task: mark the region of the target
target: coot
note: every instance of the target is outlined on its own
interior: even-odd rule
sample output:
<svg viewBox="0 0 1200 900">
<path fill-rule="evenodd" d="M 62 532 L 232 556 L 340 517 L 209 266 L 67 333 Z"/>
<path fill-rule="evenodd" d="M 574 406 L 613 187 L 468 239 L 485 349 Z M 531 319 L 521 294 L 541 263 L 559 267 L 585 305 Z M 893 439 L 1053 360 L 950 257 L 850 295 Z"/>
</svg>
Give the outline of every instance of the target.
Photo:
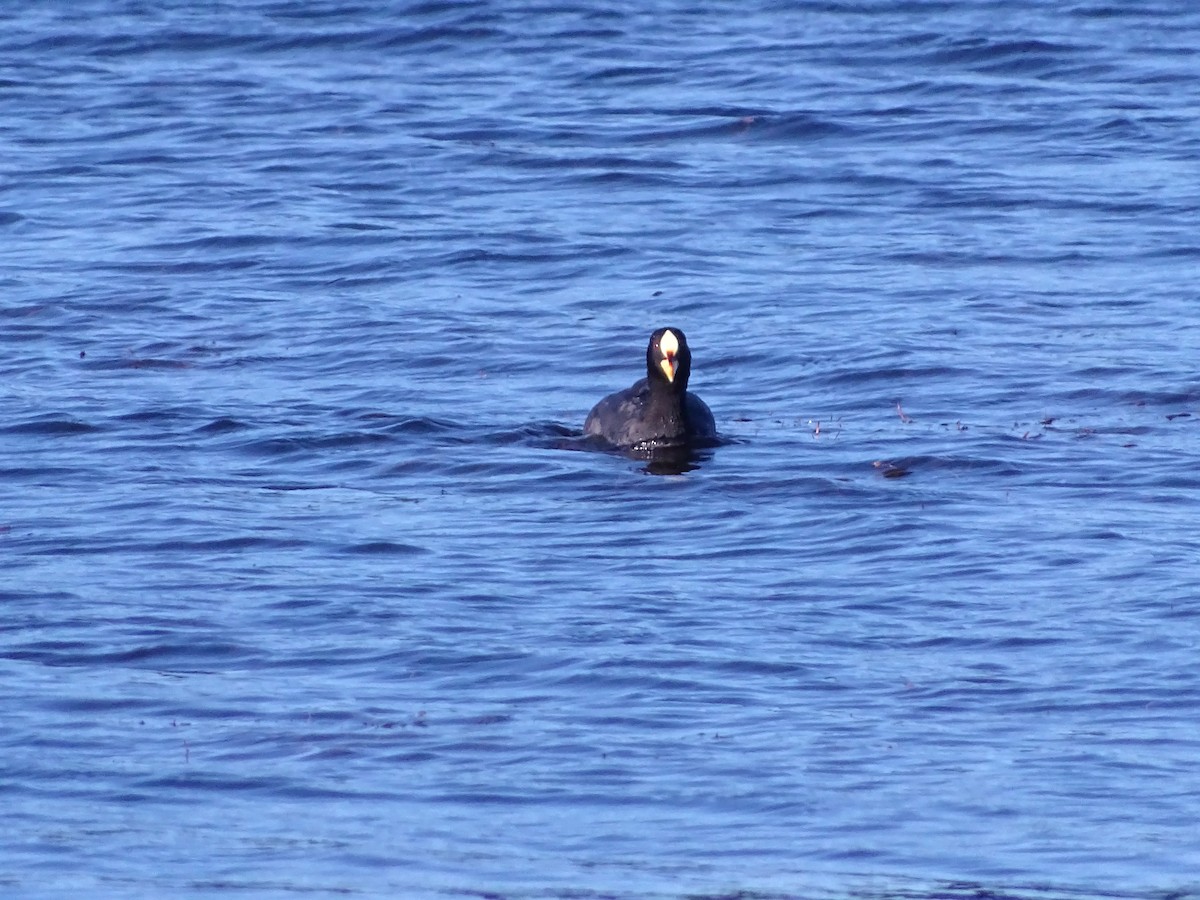
<svg viewBox="0 0 1200 900">
<path fill-rule="evenodd" d="M 707 405 L 687 388 L 690 373 L 691 355 L 684 332 L 677 328 L 660 328 L 651 335 L 647 351 L 647 376 L 627 389 L 607 396 L 592 409 L 584 424 L 584 433 L 599 437 L 617 447 L 641 450 L 711 443 L 716 436 L 715 420 Z"/>
</svg>

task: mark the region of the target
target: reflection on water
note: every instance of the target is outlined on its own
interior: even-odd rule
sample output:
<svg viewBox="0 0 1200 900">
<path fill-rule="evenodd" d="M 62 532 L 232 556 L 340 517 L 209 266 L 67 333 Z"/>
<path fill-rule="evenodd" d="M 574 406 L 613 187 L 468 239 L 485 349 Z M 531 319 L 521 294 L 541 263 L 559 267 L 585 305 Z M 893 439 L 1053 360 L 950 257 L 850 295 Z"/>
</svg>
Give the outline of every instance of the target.
<svg viewBox="0 0 1200 900">
<path fill-rule="evenodd" d="M 660 447 L 652 450 L 626 451 L 630 458 L 646 461 L 642 470 L 648 474 L 659 475 L 678 475 L 698 469 L 713 458 L 713 450 L 689 446 L 677 446 L 673 447 Z"/>
<path fill-rule="evenodd" d="M 644 463 L 640 471 L 655 475 L 679 475 L 699 469 L 704 464 L 712 460 L 716 448 L 728 442 L 722 439 L 708 440 L 701 443 L 661 445 L 651 447 L 623 448 L 614 447 L 599 437 L 557 426 L 551 426 L 547 429 L 554 437 L 543 445 L 562 450 L 596 452 Z"/>
</svg>

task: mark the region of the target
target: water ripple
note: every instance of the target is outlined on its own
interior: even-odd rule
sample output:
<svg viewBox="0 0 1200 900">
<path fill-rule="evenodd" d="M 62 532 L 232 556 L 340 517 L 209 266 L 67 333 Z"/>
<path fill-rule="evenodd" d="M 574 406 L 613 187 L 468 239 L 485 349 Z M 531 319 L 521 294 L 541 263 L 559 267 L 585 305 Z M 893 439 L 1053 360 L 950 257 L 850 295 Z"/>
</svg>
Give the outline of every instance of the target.
<svg viewBox="0 0 1200 900">
<path fill-rule="evenodd" d="M 1155 897 L 1187 893 L 1195 882 L 1195 565 L 1197 342 L 1193 327 L 1198 14 L 1183 4 L 831 2 L 730 8 L 672 2 L 500 10 L 485 3 L 272 2 L 183 11 L 97 0 L 69 11 L 26 6 L 5 15 L 8 176 L 0 195 L 6 254 L 0 321 L 1 558 L 0 733 L 11 834 L 0 864 L 13 891 L 177 894 L 193 888 L 319 894 L 680 897 Z M 722 443 L 675 461 L 596 451 L 580 434 L 591 405 L 644 374 L 646 334 L 664 322 L 686 327 L 695 355 L 690 384 L 717 413 Z"/>
</svg>

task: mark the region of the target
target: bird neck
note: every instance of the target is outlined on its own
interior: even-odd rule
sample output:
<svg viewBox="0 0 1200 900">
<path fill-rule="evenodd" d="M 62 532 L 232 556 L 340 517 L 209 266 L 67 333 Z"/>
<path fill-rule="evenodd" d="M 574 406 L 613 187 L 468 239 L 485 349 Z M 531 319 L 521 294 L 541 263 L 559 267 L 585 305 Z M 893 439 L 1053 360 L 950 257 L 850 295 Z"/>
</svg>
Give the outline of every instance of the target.
<svg viewBox="0 0 1200 900">
<path fill-rule="evenodd" d="M 672 417 L 682 417 L 683 402 L 686 391 L 685 383 L 678 380 L 672 383 L 667 381 L 660 376 L 656 378 L 652 372 L 648 380 L 651 408 L 660 414 Z"/>
</svg>

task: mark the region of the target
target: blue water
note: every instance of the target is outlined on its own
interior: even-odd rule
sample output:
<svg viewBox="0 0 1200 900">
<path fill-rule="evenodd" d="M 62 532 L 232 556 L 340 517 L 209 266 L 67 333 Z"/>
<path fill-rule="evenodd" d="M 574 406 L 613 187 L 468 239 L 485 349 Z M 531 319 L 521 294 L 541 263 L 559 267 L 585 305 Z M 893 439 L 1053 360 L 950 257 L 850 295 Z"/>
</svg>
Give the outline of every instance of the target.
<svg viewBox="0 0 1200 900">
<path fill-rule="evenodd" d="M 364 896 L 538 898 L 1153 898 L 1200 896 L 1200 372 L 1200 122 L 1200 9 L 1189 3 L 908 2 L 519 4 L 361 0 L 195 4 L 97 1 L 5 6 L 0 17 L 0 890 L 7 896 Z M 583 418 L 595 400 L 640 378 L 647 335 L 660 324 L 685 328 L 695 357 L 691 386 L 712 408 L 726 443 L 677 469 L 577 447 Z"/>
</svg>

